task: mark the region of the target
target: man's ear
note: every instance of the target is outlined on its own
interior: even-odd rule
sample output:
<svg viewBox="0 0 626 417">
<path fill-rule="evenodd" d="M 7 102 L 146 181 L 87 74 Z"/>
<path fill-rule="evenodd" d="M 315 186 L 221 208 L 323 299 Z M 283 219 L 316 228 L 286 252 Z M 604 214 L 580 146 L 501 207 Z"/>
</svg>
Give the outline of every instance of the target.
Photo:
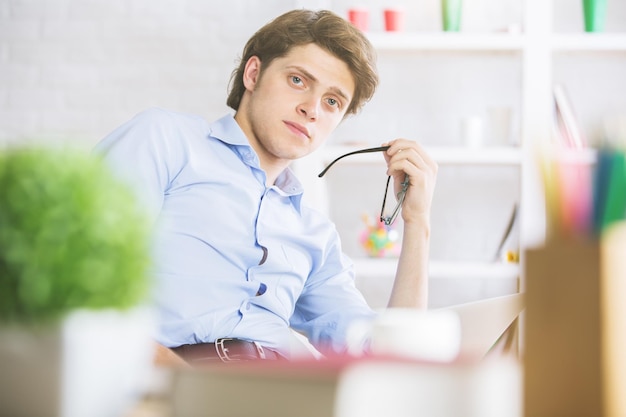
<svg viewBox="0 0 626 417">
<path fill-rule="evenodd" d="M 251 56 L 248 60 L 245 65 L 243 75 L 243 83 L 247 90 L 253 91 L 259 80 L 261 69 L 261 62 L 260 58 L 256 56 Z"/>
</svg>

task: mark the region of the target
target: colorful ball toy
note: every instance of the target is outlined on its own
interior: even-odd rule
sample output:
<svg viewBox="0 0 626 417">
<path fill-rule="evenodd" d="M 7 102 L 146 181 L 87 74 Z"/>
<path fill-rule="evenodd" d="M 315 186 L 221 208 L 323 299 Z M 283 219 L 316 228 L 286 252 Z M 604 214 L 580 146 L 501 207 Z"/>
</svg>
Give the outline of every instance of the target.
<svg viewBox="0 0 626 417">
<path fill-rule="evenodd" d="M 386 225 L 381 221 L 377 219 L 374 223 L 368 215 L 362 215 L 366 228 L 360 235 L 359 241 L 369 257 L 383 257 L 388 255 L 395 248 L 398 237 L 398 232 L 390 226 Z"/>
</svg>

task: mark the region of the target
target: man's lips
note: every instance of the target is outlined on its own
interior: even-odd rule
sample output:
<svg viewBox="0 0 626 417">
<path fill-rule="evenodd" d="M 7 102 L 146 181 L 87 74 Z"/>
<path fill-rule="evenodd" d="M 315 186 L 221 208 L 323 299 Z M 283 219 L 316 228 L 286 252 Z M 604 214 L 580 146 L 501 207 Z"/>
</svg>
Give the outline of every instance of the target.
<svg viewBox="0 0 626 417">
<path fill-rule="evenodd" d="M 310 138 L 310 134 L 308 130 L 303 126 L 297 123 L 286 121 L 284 121 L 284 122 L 290 130 L 303 135 L 307 137 L 308 138 Z"/>
</svg>

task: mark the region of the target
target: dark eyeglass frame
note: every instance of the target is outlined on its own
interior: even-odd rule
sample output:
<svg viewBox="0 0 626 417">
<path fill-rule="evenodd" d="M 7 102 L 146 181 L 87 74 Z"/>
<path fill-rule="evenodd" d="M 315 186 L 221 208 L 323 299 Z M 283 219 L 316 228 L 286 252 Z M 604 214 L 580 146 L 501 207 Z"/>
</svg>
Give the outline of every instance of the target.
<svg viewBox="0 0 626 417">
<path fill-rule="evenodd" d="M 391 176 L 388 176 L 386 183 L 385 192 L 383 199 L 380 215 L 380 221 L 386 225 L 390 225 L 394 223 L 400 211 L 405 198 L 405 196 L 409 186 L 409 178 L 406 174 L 404 180 L 402 183 L 402 188 L 396 197 L 398 201 L 390 216 L 386 216 L 384 215 L 387 197 Z M 323 169 L 318 175 L 318 177 L 322 178 L 334 164 L 343 158 L 353 155 L 365 153 L 383 152 L 389 149 L 389 146 L 382 146 L 380 147 L 366 148 L 346 153 L 336 158 Z"/>
</svg>

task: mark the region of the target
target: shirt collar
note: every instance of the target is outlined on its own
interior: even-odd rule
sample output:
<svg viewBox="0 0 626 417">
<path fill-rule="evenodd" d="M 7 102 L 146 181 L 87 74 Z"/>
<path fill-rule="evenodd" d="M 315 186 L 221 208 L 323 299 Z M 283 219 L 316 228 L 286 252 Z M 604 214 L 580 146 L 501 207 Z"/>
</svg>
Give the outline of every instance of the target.
<svg viewBox="0 0 626 417">
<path fill-rule="evenodd" d="M 247 138 L 232 114 L 228 114 L 219 119 L 211 124 L 210 128 L 209 135 L 227 144 L 248 164 L 260 169 L 258 156 L 252 147 L 251 147 Z M 286 168 L 278 177 L 274 187 L 279 194 L 288 197 L 298 212 L 301 212 L 301 202 L 303 190 L 302 185 L 296 176 L 290 168 Z M 251 161 L 243 155 L 254 155 L 254 161 Z"/>
<path fill-rule="evenodd" d="M 233 114 L 228 114 L 217 120 L 210 125 L 209 135 L 220 140 L 221 141 L 228 144 L 238 146 L 246 146 L 250 147 L 249 142 L 243 131 L 234 118 Z"/>
<path fill-rule="evenodd" d="M 299 180 L 290 168 L 286 168 L 277 178 L 275 185 L 278 192 L 282 195 L 288 196 L 298 212 L 301 212 L 301 201 L 303 192 L 303 188 Z"/>
</svg>

